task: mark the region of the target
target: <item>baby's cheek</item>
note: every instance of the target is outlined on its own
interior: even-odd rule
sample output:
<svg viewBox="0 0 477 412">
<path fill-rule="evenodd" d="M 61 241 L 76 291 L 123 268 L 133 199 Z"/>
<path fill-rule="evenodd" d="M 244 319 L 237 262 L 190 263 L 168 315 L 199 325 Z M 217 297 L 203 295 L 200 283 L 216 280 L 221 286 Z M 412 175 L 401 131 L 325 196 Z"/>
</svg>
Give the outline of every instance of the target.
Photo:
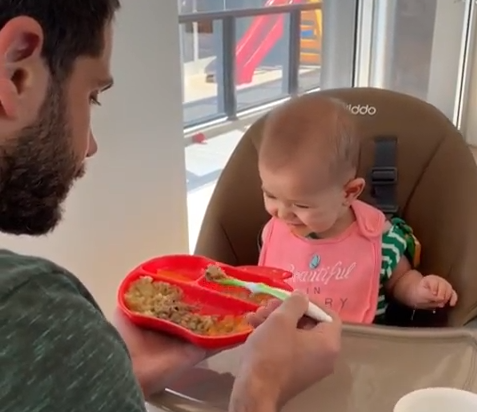
<svg viewBox="0 0 477 412">
<path fill-rule="evenodd" d="M 331 224 L 329 223 L 333 221 L 332 217 L 326 214 L 319 213 L 314 213 L 314 214 L 307 217 L 305 224 L 308 226 L 317 230 L 326 230 L 326 228 Z"/>
<path fill-rule="evenodd" d="M 303 213 L 297 213 L 297 218 L 305 225 L 311 227 L 315 226 L 318 223 L 316 217 L 311 214 L 306 212 L 301 212 Z"/>
<path fill-rule="evenodd" d="M 278 208 L 275 206 L 269 201 L 265 200 L 265 208 L 266 210 L 271 216 L 276 217 L 277 217 L 278 212 Z"/>
</svg>

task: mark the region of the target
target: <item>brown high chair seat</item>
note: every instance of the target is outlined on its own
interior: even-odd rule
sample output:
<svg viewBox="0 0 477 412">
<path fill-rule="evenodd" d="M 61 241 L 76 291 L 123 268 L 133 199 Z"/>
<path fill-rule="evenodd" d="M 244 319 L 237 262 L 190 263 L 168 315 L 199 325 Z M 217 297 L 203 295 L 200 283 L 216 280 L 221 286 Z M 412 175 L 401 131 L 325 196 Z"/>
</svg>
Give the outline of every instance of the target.
<svg viewBox="0 0 477 412">
<path fill-rule="evenodd" d="M 375 202 L 370 191 L 374 177 L 376 190 L 384 195 L 384 207 L 398 206 L 398 213 L 414 230 L 422 245 L 421 272 L 437 274 L 449 280 L 459 295 L 458 305 L 447 312 L 444 321 L 447 326 L 462 326 L 477 315 L 477 166 L 462 136 L 449 120 L 433 106 L 410 96 L 380 89 L 366 88 L 352 88 L 316 92 L 305 97 L 330 96 L 346 102 L 357 118 L 362 142 L 359 169 L 359 175 L 367 178 L 368 188 L 363 195 L 363 200 L 371 203 Z M 259 251 L 257 243 L 261 229 L 268 219 L 264 206 L 257 165 L 257 148 L 260 143 L 264 117 L 250 127 L 239 143 L 222 173 L 211 199 L 203 221 L 195 252 L 232 265 L 257 264 Z M 377 141 L 395 137 L 397 142 L 394 159 L 378 159 Z M 386 199 L 388 190 L 392 188 L 393 167 L 397 167 L 396 198 Z"/>
<path fill-rule="evenodd" d="M 344 350 L 339 366 L 333 376 L 298 396 L 286 407 L 285 411 L 356 412 L 390 412 L 398 398 L 412 390 L 429 386 L 452 386 L 477 392 L 477 332 L 462 327 L 477 316 L 477 166 L 461 134 L 441 112 L 431 105 L 410 96 L 370 87 L 320 91 L 308 96 L 329 96 L 341 99 L 357 117 L 362 145 L 358 174 L 367 178 L 368 188 L 362 200 L 375 204 L 387 212 L 397 211 L 413 228 L 422 245 L 421 272 L 438 274 L 451 282 L 459 295 L 457 307 L 435 314 L 428 312 L 415 316 L 421 320 L 417 324 L 408 310 L 398 307 L 390 316 L 391 322 L 413 326 L 448 326 L 444 328 L 405 328 L 370 326 L 346 326 L 344 333 Z M 260 143 L 264 119 L 262 118 L 247 131 L 232 155 L 219 180 L 206 213 L 195 252 L 232 265 L 257 264 L 259 250 L 257 242 L 260 232 L 268 217 L 264 209 L 257 166 L 257 148 Z M 225 411 L 240 353 L 240 348 L 218 355 L 179 382 L 166 394 L 157 400 L 158 405 L 172 411 Z"/>
</svg>

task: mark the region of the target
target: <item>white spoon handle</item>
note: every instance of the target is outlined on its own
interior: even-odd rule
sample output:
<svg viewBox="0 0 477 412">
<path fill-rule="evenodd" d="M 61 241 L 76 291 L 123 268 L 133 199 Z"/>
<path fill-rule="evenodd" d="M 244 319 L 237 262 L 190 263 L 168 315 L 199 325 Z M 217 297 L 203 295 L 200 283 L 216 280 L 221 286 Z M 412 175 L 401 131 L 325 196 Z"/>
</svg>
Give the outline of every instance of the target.
<svg viewBox="0 0 477 412">
<path fill-rule="evenodd" d="M 307 316 L 319 322 L 332 322 L 332 317 L 319 307 L 312 303 L 309 303 L 308 309 L 306 313 Z M 249 286 L 249 290 L 255 289 L 255 292 L 259 291 L 267 293 L 281 300 L 284 300 L 290 296 L 291 292 L 276 288 L 270 287 L 258 288 L 255 283 L 255 288 Z"/>
<path fill-rule="evenodd" d="M 306 315 L 313 319 L 317 321 L 326 322 L 332 322 L 332 320 L 331 316 L 327 314 L 327 313 L 317 306 L 311 303 L 309 303 L 308 309 L 306 313 Z"/>
</svg>

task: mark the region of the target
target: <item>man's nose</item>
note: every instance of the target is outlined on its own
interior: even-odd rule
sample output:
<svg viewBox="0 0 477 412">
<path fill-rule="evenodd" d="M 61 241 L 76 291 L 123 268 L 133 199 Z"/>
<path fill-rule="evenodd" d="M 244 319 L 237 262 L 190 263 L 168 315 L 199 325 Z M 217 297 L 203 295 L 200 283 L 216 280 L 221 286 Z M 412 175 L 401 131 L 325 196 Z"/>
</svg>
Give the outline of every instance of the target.
<svg viewBox="0 0 477 412">
<path fill-rule="evenodd" d="M 86 155 L 87 158 L 91 157 L 97 153 L 98 148 L 96 140 L 92 131 L 91 130 L 89 134 L 88 147 Z"/>
</svg>

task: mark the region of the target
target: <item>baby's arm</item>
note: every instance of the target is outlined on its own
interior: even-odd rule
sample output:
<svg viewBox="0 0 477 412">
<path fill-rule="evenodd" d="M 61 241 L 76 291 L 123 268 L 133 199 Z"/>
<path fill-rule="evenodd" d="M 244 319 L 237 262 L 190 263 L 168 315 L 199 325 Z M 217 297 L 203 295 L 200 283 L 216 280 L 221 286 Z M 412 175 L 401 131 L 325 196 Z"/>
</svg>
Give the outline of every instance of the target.
<svg viewBox="0 0 477 412">
<path fill-rule="evenodd" d="M 417 307 L 417 292 L 420 284 L 424 276 L 418 271 L 413 269 L 407 257 L 403 255 L 395 269 L 386 285 L 387 292 L 398 301 L 407 306 L 412 307 Z"/>
<path fill-rule="evenodd" d="M 457 295 L 450 284 L 446 280 L 441 277 L 434 275 L 423 276 L 420 272 L 414 269 L 405 254 L 406 249 L 401 247 L 404 245 L 400 242 L 399 255 L 395 255 L 395 265 L 389 272 L 388 279 L 385 284 L 386 290 L 388 294 L 398 301 L 407 306 L 418 309 L 433 309 L 443 307 L 447 304 L 454 306 L 457 301 Z M 386 227 L 383 238 L 393 229 L 394 235 L 403 238 L 402 228 L 389 223 Z"/>
<path fill-rule="evenodd" d="M 406 235 L 401 225 L 387 221 L 383 230 L 383 265 L 382 269 L 386 275 L 383 281 L 388 295 L 392 296 L 400 302 L 408 306 L 413 306 L 415 302 L 414 292 L 423 277 L 418 271 L 413 270 L 411 265 L 405 254 L 408 246 L 405 237 Z"/>
</svg>

